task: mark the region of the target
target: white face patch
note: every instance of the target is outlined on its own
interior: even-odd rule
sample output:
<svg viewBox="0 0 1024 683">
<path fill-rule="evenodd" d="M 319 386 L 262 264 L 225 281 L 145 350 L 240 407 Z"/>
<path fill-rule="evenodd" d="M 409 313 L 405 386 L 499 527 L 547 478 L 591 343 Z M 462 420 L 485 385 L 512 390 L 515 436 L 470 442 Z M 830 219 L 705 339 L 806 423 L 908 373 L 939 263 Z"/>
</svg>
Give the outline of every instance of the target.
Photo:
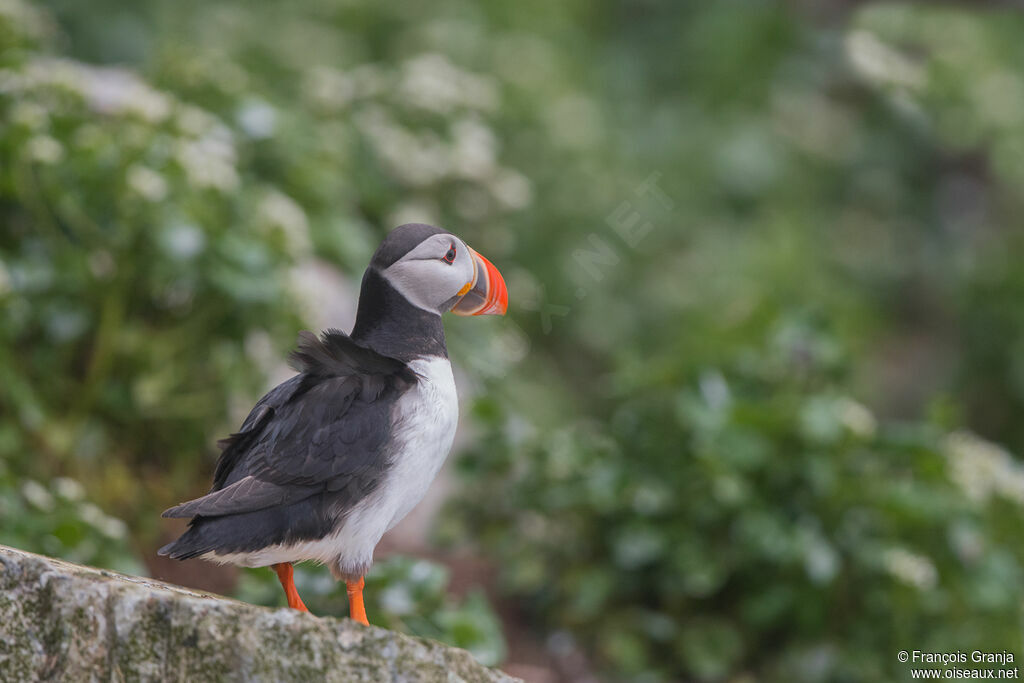
<svg viewBox="0 0 1024 683">
<path fill-rule="evenodd" d="M 392 265 L 383 271 L 383 276 L 408 300 L 419 308 L 436 313 L 446 312 L 456 297 L 473 280 L 475 271 L 474 261 L 468 247 L 458 238 L 449 234 L 439 234 L 429 237 Z M 455 258 L 449 263 L 444 260 L 454 246 Z"/>
</svg>

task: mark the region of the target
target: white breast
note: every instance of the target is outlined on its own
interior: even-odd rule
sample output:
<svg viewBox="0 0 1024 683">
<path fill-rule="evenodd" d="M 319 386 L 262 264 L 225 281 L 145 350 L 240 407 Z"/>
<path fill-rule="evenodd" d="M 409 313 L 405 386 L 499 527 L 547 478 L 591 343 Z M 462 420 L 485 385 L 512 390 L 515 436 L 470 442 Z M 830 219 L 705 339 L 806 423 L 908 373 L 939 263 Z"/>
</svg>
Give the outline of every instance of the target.
<svg viewBox="0 0 1024 683">
<path fill-rule="evenodd" d="M 410 361 L 409 366 L 420 378 L 417 385 L 396 402 L 392 412 L 393 427 L 389 469 L 380 485 L 347 515 L 343 527 L 329 541 L 338 555 L 337 564 L 342 573 L 358 573 L 358 567 L 368 567 L 372 561 L 373 551 L 383 534 L 401 521 L 422 499 L 444 462 L 452 446 L 458 419 L 458 402 L 450 361 L 435 357 Z"/>
<path fill-rule="evenodd" d="M 383 503 L 393 511 L 387 526 L 388 531 L 405 517 L 421 500 L 446 459 L 452 445 L 458 421 L 458 401 L 451 365 L 447 359 L 433 358 L 413 361 L 409 365 L 421 378 L 416 388 L 408 393 L 396 404 L 393 416 L 395 420 L 394 434 L 395 450 L 392 456 L 391 467 L 381 488 Z"/>
</svg>

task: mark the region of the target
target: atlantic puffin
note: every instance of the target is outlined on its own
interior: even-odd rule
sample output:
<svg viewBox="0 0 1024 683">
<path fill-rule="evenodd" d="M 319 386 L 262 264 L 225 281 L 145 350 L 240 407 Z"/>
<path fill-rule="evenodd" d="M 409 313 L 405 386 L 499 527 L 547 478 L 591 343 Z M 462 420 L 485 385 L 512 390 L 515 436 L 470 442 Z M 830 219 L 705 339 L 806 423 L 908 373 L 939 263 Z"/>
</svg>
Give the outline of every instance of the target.
<svg viewBox="0 0 1024 683">
<path fill-rule="evenodd" d="M 222 448 L 209 494 L 165 510 L 163 517 L 192 518 L 184 534 L 157 552 L 174 559 L 198 558 L 248 567 L 273 567 L 284 589 L 289 607 L 308 612 L 293 583 L 293 562 L 314 561 L 326 564 L 336 579 L 346 581 L 351 618 L 368 626 L 361 590 L 377 544 L 423 497 L 450 452 L 457 424 L 458 404 L 441 315 L 449 311 L 459 315 L 505 314 L 508 300 L 505 282 L 493 264 L 451 233 L 427 224 L 404 224 L 389 233 L 374 254 L 362 280 L 355 324 L 350 334 L 330 329 L 319 336 L 303 331 L 289 361 L 298 374 L 278 385 L 257 402 L 238 432 L 217 443 Z"/>
</svg>

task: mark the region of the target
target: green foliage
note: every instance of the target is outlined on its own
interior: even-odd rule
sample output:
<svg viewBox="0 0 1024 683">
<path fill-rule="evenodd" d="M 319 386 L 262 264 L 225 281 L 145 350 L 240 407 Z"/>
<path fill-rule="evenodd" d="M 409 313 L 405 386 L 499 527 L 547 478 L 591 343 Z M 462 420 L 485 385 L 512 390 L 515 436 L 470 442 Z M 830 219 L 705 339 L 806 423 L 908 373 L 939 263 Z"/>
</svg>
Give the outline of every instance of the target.
<svg viewBox="0 0 1024 683">
<path fill-rule="evenodd" d="M 768 343 L 750 348 L 669 388 L 620 368 L 611 381 L 630 385 L 629 396 L 602 422 L 579 420 L 550 431 L 509 439 L 519 415 L 487 401 L 477 405 L 477 417 L 488 426 L 478 447 L 459 461 L 469 484 L 453 534 L 480 538 L 502 567 L 507 590 L 528 597 L 544 621 L 573 633 L 625 680 L 678 678 L 716 680 L 745 671 L 760 679 L 797 681 L 880 680 L 902 676 L 895 645 L 908 643 L 927 651 L 1015 648 L 1017 642 L 1024 573 L 1024 533 L 1016 521 L 1024 496 L 1024 468 L 1004 452 L 968 434 L 945 436 L 923 424 L 882 424 L 830 377 L 847 360 L 814 351 L 835 346 L 827 334 L 798 320 L 782 320 Z"/>
<path fill-rule="evenodd" d="M 145 570 L 139 563 L 128 539 L 129 529 L 125 522 L 106 514 L 96 505 L 86 500 L 85 488 L 78 481 L 65 477 L 54 478 L 48 486 L 30 478 L 15 481 L 0 463 L 0 520 L 4 520 L 0 532 L 0 544 L 21 548 L 83 564 L 106 567 L 129 574 L 144 574 Z"/>
<path fill-rule="evenodd" d="M 245 342 L 294 326 L 283 282 L 284 270 L 292 261 L 287 234 L 260 212 L 261 203 L 278 196 L 273 189 L 247 178 L 236 165 L 243 150 L 236 134 L 213 115 L 150 86 L 133 73 L 27 53 L 4 70 L 0 116 L 6 123 L 0 130 L 0 283 L 4 322 L 0 329 L 0 411 L 17 419 L 5 423 L 2 456 L 20 476 L 70 471 L 126 512 L 149 506 L 153 495 L 168 485 L 180 492 L 208 451 L 208 430 L 223 423 L 229 404 L 224 394 L 251 394 L 262 382 Z M 11 55 L 13 42 L 0 46 L 0 54 Z"/>
</svg>

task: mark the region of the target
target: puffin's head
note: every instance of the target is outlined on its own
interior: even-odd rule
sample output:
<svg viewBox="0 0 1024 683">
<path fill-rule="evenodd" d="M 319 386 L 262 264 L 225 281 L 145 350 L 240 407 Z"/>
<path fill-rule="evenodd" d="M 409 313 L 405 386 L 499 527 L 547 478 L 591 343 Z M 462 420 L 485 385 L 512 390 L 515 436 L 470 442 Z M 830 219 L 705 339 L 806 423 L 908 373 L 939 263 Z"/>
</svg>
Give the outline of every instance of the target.
<svg viewBox="0 0 1024 683">
<path fill-rule="evenodd" d="M 415 306 L 436 313 L 452 312 L 458 315 L 506 314 L 508 300 L 505 282 L 496 267 L 457 237 L 439 228 L 425 224 L 411 223 L 397 227 L 389 233 L 376 252 L 371 263 L 392 286 Z"/>
</svg>

